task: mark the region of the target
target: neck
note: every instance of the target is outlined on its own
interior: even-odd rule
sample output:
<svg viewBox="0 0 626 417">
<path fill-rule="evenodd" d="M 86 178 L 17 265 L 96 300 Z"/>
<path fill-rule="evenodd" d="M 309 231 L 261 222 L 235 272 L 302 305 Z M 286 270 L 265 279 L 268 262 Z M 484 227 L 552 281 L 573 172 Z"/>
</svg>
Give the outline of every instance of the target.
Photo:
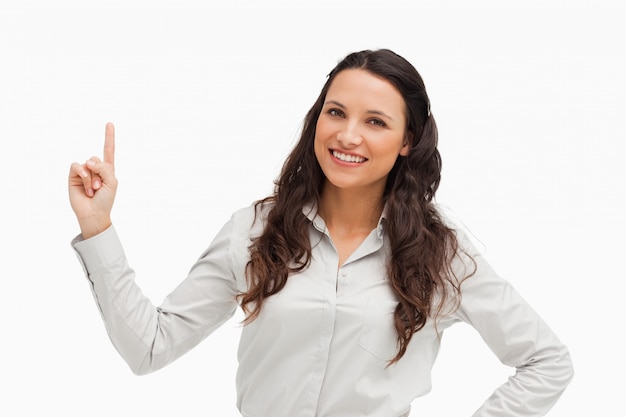
<svg viewBox="0 0 626 417">
<path fill-rule="evenodd" d="M 383 209 L 382 194 L 382 190 L 377 192 L 367 191 L 360 189 L 352 189 L 348 190 L 335 187 L 328 183 L 326 183 L 320 197 L 318 211 L 329 229 L 342 233 L 363 232 L 369 233 L 375 227 L 378 222 Z"/>
</svg>

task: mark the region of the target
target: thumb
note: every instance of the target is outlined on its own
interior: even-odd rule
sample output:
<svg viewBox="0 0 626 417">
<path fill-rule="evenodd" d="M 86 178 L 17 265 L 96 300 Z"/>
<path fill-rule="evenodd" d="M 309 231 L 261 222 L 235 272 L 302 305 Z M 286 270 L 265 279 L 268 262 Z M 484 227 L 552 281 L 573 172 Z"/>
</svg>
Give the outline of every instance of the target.
<svg viewBox="0 0 626 417">
<path fill-rule="evenodd" d="M 101 178 L 103 184 L 115 187 L 117 185 L 117 181 L 115 176 L 113 164 L 104 162 L 95 157 L 90 159 L 86 162 L 86 166 L 92 173 Z"/>
</svg>

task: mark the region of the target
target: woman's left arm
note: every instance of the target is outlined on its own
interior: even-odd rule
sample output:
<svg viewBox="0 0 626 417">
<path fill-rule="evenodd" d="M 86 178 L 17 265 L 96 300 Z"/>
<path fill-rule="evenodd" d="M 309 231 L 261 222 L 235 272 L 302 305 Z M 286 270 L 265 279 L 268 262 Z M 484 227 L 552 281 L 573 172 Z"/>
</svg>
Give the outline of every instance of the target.
<svg viewBox="0 0 626 417">
<path fill-rule="evenodd" d="M 472 325 L 503 364 L 516 368 L 515 374 L 496 390 L 475 413 L 473 417 L 543 416 L 553 407 L 573 377 L 573 368 L 568 349 L 557 337 L 547 324 L 507 281 L 498 276 L 481 254 L 476 251 L 467 238 L 459 236 L 459 244 L 471 254 L 476 264 L 476 273 L 461 284 L 462 298 L 460 308 L 455 314 L 459 319 Z"/>
</svg>

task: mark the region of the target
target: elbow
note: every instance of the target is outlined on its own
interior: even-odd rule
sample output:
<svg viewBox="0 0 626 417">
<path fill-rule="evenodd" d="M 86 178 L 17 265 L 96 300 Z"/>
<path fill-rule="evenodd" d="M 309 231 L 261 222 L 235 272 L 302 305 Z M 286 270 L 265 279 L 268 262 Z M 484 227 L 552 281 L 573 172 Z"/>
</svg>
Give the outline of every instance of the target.
<svg viewBox="0 0 626 417">
<path fill-rule="evenodd" d="M 137 376 L 141 376 L 149 374 L 163 367 L 164 364 L 159 364 L 159 362 L 154 360 L 153 354 L 149 353 L 141 358 L 136 357 L 131 359 L 127 358 L 126 362 L 130 369 L 133 374 Z"/>
<path fill-rule="evenodd" d="M 153 370 L 146 368 L 137 367 L 129 366 L 132 373 L 136 376 L 143 376 L 149 374 L 153 372 Z"/>
<path fill-rule="evenodd" d="M 571 382 L 574 376 L 574 367 L 572 359 L 568 349 L 564 346 L 562 346 L 557 355 L 552 355 L 552 359 L 543 363 L 546 365 L 540 372 L 543 376 L 543 388 L 553 392 L 555 395 L 560 396 Z"/>
<path fill-rule="evenodd" d="M 558 398 L 563 393 L 574 377 L 574 367 L 572 359 L 568 349 L 561 344 L 557 349 L 552 349 L 543 355 L 539 355 L 529 362 L 518 369 L 517 376 L 525 380 L 528 384 L 531 391 L 535 391 L 548 398 Z"/>
<path fill-rule="evenodd" d="M 563 376 L 562 376 L 564 383 L 564 388 L 567 387 L 573 378 L 575 373 L 572 359 L 568 349 L 564 347 L 564 353 L 561 358 L 562 366 L 562 372 Z"/>
</svg>

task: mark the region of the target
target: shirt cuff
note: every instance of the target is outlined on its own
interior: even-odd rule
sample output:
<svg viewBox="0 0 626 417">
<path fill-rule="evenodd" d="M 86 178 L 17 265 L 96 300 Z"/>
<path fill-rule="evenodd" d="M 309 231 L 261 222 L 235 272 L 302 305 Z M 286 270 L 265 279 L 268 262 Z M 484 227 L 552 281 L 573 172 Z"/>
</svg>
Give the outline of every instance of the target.
<svg viewBox="0 0 626 417">
<path fill-rule="evenodd" d="M 112 225 L 102 232 L 88 239 L 83 240 L 82 235 L 78 235 L 72 240 L 71 244 L 77 255 L 85 271 L 88 275 L 104 269 L 108 269 L 119 261 L 124 255 L 123 248 L 115 229 Z"/>
</svg>

